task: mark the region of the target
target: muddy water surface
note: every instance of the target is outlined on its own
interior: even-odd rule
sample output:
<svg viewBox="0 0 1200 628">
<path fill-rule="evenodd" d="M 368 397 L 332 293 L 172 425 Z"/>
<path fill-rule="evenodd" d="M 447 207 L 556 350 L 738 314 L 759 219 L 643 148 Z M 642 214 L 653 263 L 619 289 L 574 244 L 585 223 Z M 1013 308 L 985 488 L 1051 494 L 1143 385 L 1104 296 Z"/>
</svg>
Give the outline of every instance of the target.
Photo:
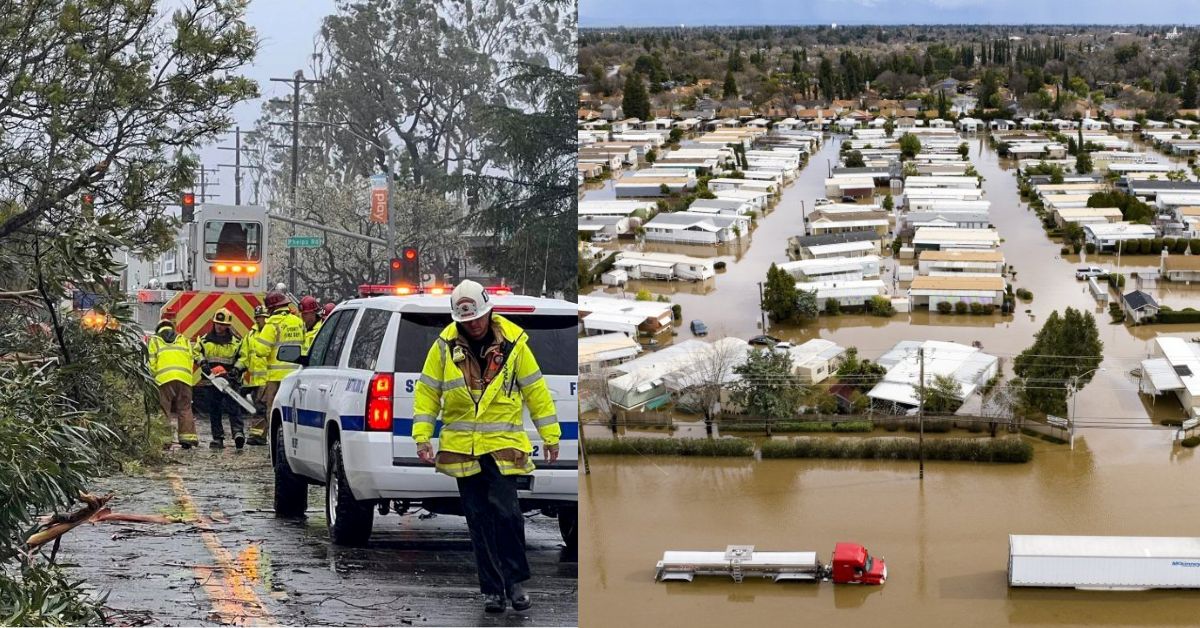
<svg viewBox="0 0 1200 628">
<path fill-rule="evenodd" d="M 971 139 L 971 160 L 981 174 L 1007 260 L 1017 271 L 1015 286 L 1032 290 L 1035 298 L 1010 316 L 957 316 L 918 311 L 888 319 L 860 316 L 824 317 L 808 325 L 773 327 L 769 333 L 792 340 L 820 337 L 858 348 L 866 357 L 877 357 L 901 339 L 931 339 L 976 342 L 1009 364 L 1027 346 L 1049 312 L 1069 306 L 1095 312 L 1105 346 L 1104 368 L 1077 397 L 1076 417 L 1084 424 L 1074 450 L 1039 442 L 1033 463 L 1013 466 L 930 463 L 921 482 L 914 464 L 896 462 L 701 460 L 654 457 L 596 457 L 581 484 L 584 534 L 580 574 L 582 623 L 639 626 L 819 625 L 958 626 L 1039 625 L 1174 626 L 1200 623 L 1200 594 L 1193 592 L 1109 593 L 1007 588 L 1007 534 L 1196 535 L 1200 501 L 1193 489 L 1199 468 L 1194 452 L 1173 444 L 1173 432 L 1155 422 L 1184 414 L 1174 398 L 1140 398 L 1131 370 L 1147 355 L 1148 343 L 1157 333 L 1200 337 L 1200 326 L 1115 326 L 1072 273 L 1079 259 L 1064 259 L 1018 196 L 1010 165 L 1001 163 L 981 139 Z M 727 544 L 754 544 L 765 550 L 815 550 L 827 558 L 836 541 L 858 541 L 889 561 L 889 582 L 881 588 L 720 581 L 655 584 L 654 565 L 666 549 L 722 550 Z M 786 237 L 801 233 L 800 201 L 823 196 L 824 159 L 835 157 L 840 140 L 829 141 L 789 189 L 774 213 L 761 219 L 750 249 L 717 278 L 712 291 L 675 290 L 671 299 L 683 305 L 684 319 L 704 319 L 714 336 L 759 334 L 758 286 L 771 262 L 785 261 Z M 1200 306 L 1200 289 L 1165 286 L 1161 298 L 1173 307 Z M 1157 260 L 1121 260 L 1149 268 Z"/>
</svg>

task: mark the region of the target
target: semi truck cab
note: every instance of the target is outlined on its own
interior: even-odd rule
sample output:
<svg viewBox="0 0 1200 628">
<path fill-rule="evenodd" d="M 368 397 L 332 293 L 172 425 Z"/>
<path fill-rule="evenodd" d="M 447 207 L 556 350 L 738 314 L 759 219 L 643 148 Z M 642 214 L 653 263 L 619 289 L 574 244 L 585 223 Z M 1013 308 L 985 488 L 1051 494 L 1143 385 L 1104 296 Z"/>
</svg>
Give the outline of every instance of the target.
<svg viewBox="0 0 1200 628">
<path fill-rule="evenodd" d="M 835 546 L 830 567 L 831 579 L 835 584 L 857 584 L 880 585 L 885 582 L 887 575 L 887 568 L 884 559 L 872 557 L 864 546 L 854 543 L 839 542 Z"/>
</svg>

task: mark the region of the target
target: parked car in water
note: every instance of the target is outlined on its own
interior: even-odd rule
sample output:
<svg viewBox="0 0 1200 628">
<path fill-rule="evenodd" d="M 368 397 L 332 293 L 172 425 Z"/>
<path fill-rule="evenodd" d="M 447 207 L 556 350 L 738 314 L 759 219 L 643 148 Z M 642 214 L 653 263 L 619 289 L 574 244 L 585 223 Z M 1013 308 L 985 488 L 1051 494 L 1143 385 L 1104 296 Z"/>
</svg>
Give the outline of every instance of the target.
<svg viewBox="0 0 1200 628">
<path fill-rule="evenodd" d="M 846 195 L 841 198 L 841 203 L 846 203 L 857 204 L 859 199 L 853 196 Z"/>
<path fill-rule="evenodd" d="M 1077 279 L 1081 280 L 1093 277 L 1103 277 L 1108 275 L 1107 271 L 1097 266 L 1090 266 L 1078 268 L 1075 274 Z"/>
<path fill-rule="evenodd" d="M 691 329 L 692 333 L 698 336 L 706 336 L 708 332 L 707 327 L 703 321 L 699 320 L 692 320 L 690 324 Z"/>
<path fill-rule="evenodd" d="M 833 202 L 827 198 L 821 197 L 814 200 L 814 206 L 818 206 L 816 207 L 832 204 Z"/>
<path fill-rule="evenodd" d="M 612 241 L 616 239 L 616 236 L 611 233 L 599 232 L 591 236 L 590 241 L 594 243 L 603 243 Z"/>
<path fill-rule="evenodd" d="M 781 340 L 769 335 L 758 335 L 748 340 L 749 344 L 763 346 L 774 346 L 781 342 Z"/>
</svg>

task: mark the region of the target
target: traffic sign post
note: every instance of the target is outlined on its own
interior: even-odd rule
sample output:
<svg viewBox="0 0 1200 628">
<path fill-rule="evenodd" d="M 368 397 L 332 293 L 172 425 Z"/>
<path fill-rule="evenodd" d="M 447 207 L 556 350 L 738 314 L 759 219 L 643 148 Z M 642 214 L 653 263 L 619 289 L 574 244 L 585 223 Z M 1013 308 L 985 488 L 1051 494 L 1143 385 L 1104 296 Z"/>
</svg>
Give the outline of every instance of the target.
<svg viewBox="0 0 1200 628">
<path fill-rule="evenodd" d="M 323 245 L 323 240 L 321 236 L 295 236 L 287 238 L 287 248 L 319 248 Z"/>
</svg>

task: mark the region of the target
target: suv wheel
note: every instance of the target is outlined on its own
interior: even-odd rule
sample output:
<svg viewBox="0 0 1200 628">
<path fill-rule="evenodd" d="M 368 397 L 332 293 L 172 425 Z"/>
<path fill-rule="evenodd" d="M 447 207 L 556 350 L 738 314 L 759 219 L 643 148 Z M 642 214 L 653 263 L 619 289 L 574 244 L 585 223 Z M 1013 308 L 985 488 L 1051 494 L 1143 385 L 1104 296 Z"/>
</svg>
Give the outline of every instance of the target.
<svg viewBox="0 0 1200 628">
<path fill-rule="evenodd" d="M 274 486 L 274 513 L 280 517 L 300 517 L 304 515 L 308 504 L 308 485 L 304 480 L 293 473 L 288 463 L 283 440 L 283 431 L 281 427 L 277 427 L 272 434 Z"/>
<path fill-rule="evenodd" d="M 568 550 L 573 552 L 577 550 L 578 522 L 578 508 L 576 504 L 569 505 L 558 508 L 558 519 L 561 536 Z"/>
<path fill-rule="evenodd" d="M 326 512 L 328 529 L 331 540 L 335 545 L 362 546 L 366 544 L 371 534 L 374 514 L 373 504 L 368 501 L 360 501 L 355 499 L 347 480 L 343 463 L 342 446 L 340 441 L 334 441 L 330 449 L 330 463 L 327 470 L 326 485 Z"/>
</svg>

